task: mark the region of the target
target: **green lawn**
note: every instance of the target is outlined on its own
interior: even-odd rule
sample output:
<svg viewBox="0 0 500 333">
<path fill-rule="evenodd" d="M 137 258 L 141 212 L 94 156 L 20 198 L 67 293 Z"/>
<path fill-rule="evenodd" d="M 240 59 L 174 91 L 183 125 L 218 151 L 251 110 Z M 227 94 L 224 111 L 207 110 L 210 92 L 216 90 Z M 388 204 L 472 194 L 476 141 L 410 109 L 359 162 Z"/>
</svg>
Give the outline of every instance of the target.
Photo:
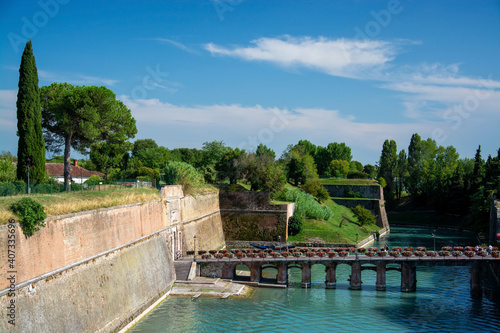
<svg viewBox="0 0 500 333">
<path fill-rule="evenodd" d="M 369 179 L 348 179 L 328 178 L 322 178 L 321 181 L 323 185 L 379 185 L 377 181 Z"/>
<path fill-rule="evenodd" d="M 324 203 L 328 207 L 334 212 L 333 216 L 326 221 L 305 219 L 302 231 L 297 235 L 288 237 L 288 241 L 293 242 L 317 242 L 321 239 L 327 243 L 355 243 L 357 233 L 359 241 L 378 231 L 380 228 L 375 225 L 363 226 L 362 228 L 350 208 L 336 204 L 333 200 L 330 199 Z M 341 228 L 339 225 L 342 219 L 343 220 Z"/>
</svg>

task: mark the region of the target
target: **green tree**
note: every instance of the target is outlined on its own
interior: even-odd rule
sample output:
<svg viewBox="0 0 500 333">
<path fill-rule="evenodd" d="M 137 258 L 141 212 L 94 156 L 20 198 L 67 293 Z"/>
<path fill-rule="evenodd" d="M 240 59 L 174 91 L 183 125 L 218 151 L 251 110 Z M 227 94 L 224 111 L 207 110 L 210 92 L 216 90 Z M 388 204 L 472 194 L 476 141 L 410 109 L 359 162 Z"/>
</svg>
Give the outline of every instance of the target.
<svg viewBox="0 0 500 333">
<path fill-rule="evenodd" d="M 473 193 L 477 191 L 482 184 L 485 174 L 485 163 L 481 156 L 481 147 L 479 144 L 474 160 L 474 169 L 473 169 L 471 185 L 471 189 Z"/>
<path fill-rule="evenodd" d="M 224 141 L 212 141 L 210 142 L 204 142 L 202 148 L 202 158 L 199 165 L 197 166 L 199 170 L 203 172 L 204 176 L 206 182 L 210 183 L 214 183 L 216 181 L 217 177 L 216 165 L 220 162 L 227 152 L 229 152 L 232 148 L 225 146 Z"/>
<path fill-rule="evenodd" d="M 330 168 L 330 174 L 335 177 L 343 178 L 347 177 L 347 175 L 350 169 L 350 165 L 348 161 L 346 160 L 332 160 L 330 163 L 329 170 Z"/>
<path fill-rule="evenodd" d="M 350 171 L 354 171 L 363 172 L 363 165 L 358 161 L 351 161 L 350 164 Z"/>
<path fill-rule="evenodd" d="M 376 174 L 376 171 L 374 166 L 370 164 L 368 164 L 363 167 L 363 172 L 365 172 L 370 178 L 374 178 Z"/>
<path fill-rule="evenodd" d="M 289 146 L 285 152 L 283 158 L 286 162 L 287 172 L 287 179 L 291 179 L 294 183 L 296 187 L 300 184 L 298 183 L 305 184 L 308 179 L 312 179 L 318 177 L 316 166 L 313 157 L 306 152 L 305 146 L 301 145 L 294 146 Z"/>
<path fill-rule="evenodd" d="M 318 146 L 316 149 L 316 153 L 313 157 L 317 166 L 318 173 L 321 175 L 327 174 L 330 164 L 331 160 L 345 160 L 349 162 L 353 159 L 352 158 L 351 149 L 344 143 L 338 143 L 330 143 L 325 147 Z"/>
<path fill-rule="evenodd" d="M 276 155 L 274 151 L 263 144 L 261 142 L 257 148 L 255 155 L 258 157 L 268 154 L 266 155 L 270 155 L 274 160 L 276 157 Z"/>
<path fill-rule="evenodd" d="M 395 140 L 385 140 L 382 151 L 379 163 L 378 176 L 384 178 L 388 185 L 384 189 L 384 197 L 387 201 L 390 206 L 394 198 L 395 190 L 395 179 L 397 172 L 397 146 Z"/>
<path fill-rule="evenodd" d="M 0 182 L 14 182 L 16 179 L 16 167 L 14 163 L 13 164 L 14 160 L 11 154 L 9 153 L 2 153 L 2 155 L 0 155 Z"/>
<path fill-rule="evenodd" d="M 409 191 L 413 196 L 417 196 L 420 192 L 420 185 L 422 177 L 421 170 L 421 163 L 422 165 L 421 156 L 421 137 L 416 133 L 414 133 L 411 138 L 410 143 L 408 149 L 408 159 L 407 168 L 408 170 L 407 187 Z"/>
<path fill-rule="evenodd" d="M 34 182 L 42 182 L 45 177 L 45 144 L 42 131 L 42 118 L 37 69 L 32 47 L 31 39 L 26 44 L 22 57 L 19 72 L 19 77 L 17 101 L 17 120 L 18 150 L 17 179 L 26 181 L 28 178 L 28 168 L 30 168 L 29 177 Z"/>
<path fill-rule="evenodd" d="M 404 185 L 406 180 L 408 171 L 407 170 L 407 156 L 405 150 L 403 150 L 405 149 L 401 150 L 398 156 L 397 167 L 397 178 L 396 195 L 398 199 L 400 199 L 402 194 Z"/>
<path fill-rule="evenodd" d="M 237 180 L 242 178 L 243 170 L 241 165 L 238 161 L 240 157 L 246 154 L 245 150 L 241 150 L 238 148 L 228 151 L 220 161 L 216 165 L 217 176 L 220 182 L 228 177 L 230 184 L 236 184 Z"/>
<path fill-rule="evenodd" d="M 107 140 L 111 135 L 116 142 L 124 143 L 126 139 L 133 138 L 137 132 L 134 119 L 131 115 L 130 110 L 120 101 L 116 100 L 114 93 L 106 87 L 86 86 L 73 86 L 66 83 L 55 83 L 41 88 L 42 103 L 43 127 L 45 130 L 45 140 L 50 151 L 59 152 L 64 146 L 64 181 L 66 191 L 70 191 L 70 158 L 71 148 L 85 155 L 91 147 Z"/>
<path fill-rule="evenodd" d="M 149 148 L 158 148 L 158 146 L 154 139 L 138 139 L 133 143 L 132 156 L 136 156 L 142 151 Z"/>
<path fill-rule="evenodd" d="M 279 164 L 275 162 L 271 155 L 265 154 L 261 156 L 257 156 L 253 153 L 240 156 L 238 163 L 242 171 L 245 175 L 245 179 L 251 183 L 251 190 L 255 191 L 260 190 L 274 192 L 281 191 L 286 183 L 285 173 Z"/>
<path fill-rule="evenodd" d="M 306 183 L 306 184 L 301 187 L 302 190 L 314 196 L 318 201 L 318 202 L 322 203 L 329 199 L 330 197 L 328 192 L 322 184 L 320 180 L 321 179 L 316 178 L 314 179 L 309 179 Z"/>
<path fill-rule="evenodd" d="M 300 140 L 297 145 L 298 146 L 302 146 L 304 147 L 304 151 L 307 155 L 308 154 L 313 157 L 316 155 L 317 151 L 317 146 L 311 143 L 310 141 L 306 140 Z"/>
<path fill-rule="evenodd" d="M 371 213 L 371 211 L 359 205 L 355 206 L 357 207 L 352 208 L 353 213 L 357 216 L 359 223 L 360 221 L 360 226 L 368 225 L 377 223 L 376 222 L 376 216 Z"/>
</svg>

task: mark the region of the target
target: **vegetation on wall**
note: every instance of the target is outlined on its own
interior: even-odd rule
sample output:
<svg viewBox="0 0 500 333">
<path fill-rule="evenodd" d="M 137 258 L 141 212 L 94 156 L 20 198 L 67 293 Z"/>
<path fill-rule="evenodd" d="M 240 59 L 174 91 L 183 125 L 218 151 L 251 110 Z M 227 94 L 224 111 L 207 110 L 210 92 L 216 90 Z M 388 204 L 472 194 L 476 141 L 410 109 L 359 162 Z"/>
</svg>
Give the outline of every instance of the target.
<svg viewBox="0 0 500 333">
<path fill-rule="evenodd" d="M 38 202 L 30 198 L 24 198 L 14 203 L 9 207 L 12 212 L 19 217 L 19 221 L 20 221 L 23 232 L 27 237 L 34 235 L 34 233 L 40 230 L 40 227 L 44 227 L 45 225 L 44 221 L 46 217 L 46 213 L 44 211 L 44 207 Z"/>
</svg>

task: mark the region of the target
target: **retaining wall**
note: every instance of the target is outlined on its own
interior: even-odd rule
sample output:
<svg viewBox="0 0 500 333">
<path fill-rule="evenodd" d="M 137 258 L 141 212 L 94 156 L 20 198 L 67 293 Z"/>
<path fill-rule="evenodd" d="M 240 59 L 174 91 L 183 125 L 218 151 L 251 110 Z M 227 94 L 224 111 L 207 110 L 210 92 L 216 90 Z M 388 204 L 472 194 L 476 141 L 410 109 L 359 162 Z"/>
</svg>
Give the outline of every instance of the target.
<svg viewBox="0 0 500 333">
<path fill-rule="evenodd" d="M 46 226 L 29 238 L 24 237 L 20 225 L 16 223 L 16 239 L 15 246 L 17 277 L 18 283 L 34 278 L 40 275 L 119 246 L 144 236 L 148 235 L 165 227 L 165 219 L 162 202 L 159 200 L 146 203 L 121 206 L 72 214 L 46 219 Z M 0 272 L 8 272 L 8 256 L 7 250 L 8 235 L 8 229 L 6 225 L 0 227 Z M 8 283 L 5 279 L 0 279 L 0 290 L 6 288 Z"/>
<path fill-rule="evenodd" d="M 18 290 L 15 298 L 16 312 L 15 327 L 7 323 L 7 305 L 11 298 L 5 295 L 0 298 L 0 332 L 113 332 L 124 326 L 156 300 L 169 291 L 175 279 L 173 264 L 164 234 L 157 234 L 149 238 L 132 245 L 66 270 L 52 277 L 48 277 Z"/>
<path fill-rule="evenodd" d="M 348 191 L 356 192 L 360 194 L 362 198 L 380 199 L 381 195 L 381 187 L 378 185 L 323 185 L 327 190 L 331 197 L 347 197 Z"/>
<path fill-rule="evenodd" d="M 217 248 L 224 245 L 224 237 L 218 201 L 218 192 L 195 197 L 183 195 L 181 186 L 168 186 L 161 190 L 162 199 L 150 202 L 77 213 L 46 220 L 46 226 L 29 238 L 25 238 L 19 225 L 15 223 L 15 279 L 13 291 L 9 291 L 10 283 L 7 279 L 10 269 L 8 265 L 8 226 L 0 227 L 0 269 L 2 273 L 0 281 L 0 314 L 5 320 L 0 321 L 0 332 L 10 330 L 18 332 L 113 332 L 122 327 L 170 290 L 175 278 L 173 259 L 176 250 L 193 250 L 194 240 L 192 236 L 197 235 L 197 244 L 207 248 Z M 7 316 L 9 310 L 6 305 L 15 300 L 15 326 L 8 325 Z M 12 299 L 8 292 L 16 295 Z"/>
<path fill-rule="evenodd" d="M 270 203 L 270 192 L 257 192 L 246 191 L 242 192 L 220 192 L 219 199 L 222 222 L 226 240 L 231 241 L 237 240 L 248 241 L 278 241 L 279 237 L 283 240 L 287 240 L 288 221 L 289 217 L 293 215 L 295 207 L 295 203 L 287 204 L 274 205 Z"/>
</svg>

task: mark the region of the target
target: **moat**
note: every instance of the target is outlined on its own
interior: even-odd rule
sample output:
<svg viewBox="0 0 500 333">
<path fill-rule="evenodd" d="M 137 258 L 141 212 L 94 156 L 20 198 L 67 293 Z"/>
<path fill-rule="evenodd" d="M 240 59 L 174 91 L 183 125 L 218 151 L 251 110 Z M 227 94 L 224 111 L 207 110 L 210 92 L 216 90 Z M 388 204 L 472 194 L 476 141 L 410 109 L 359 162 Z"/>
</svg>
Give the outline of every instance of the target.
<svg viewBox="0 0 500 333">
<path fill-rule="evenodd" d="M 395 271 L 388 272 L 386 292 L 377 291 L 375 286 L 376 272 L 364 270 L 362 290 L 351 290 L 349 282 L 350 267 L 341 264 L 337 270 L 337 280 L 336 289 L 324 289 L 325 276 L 324 267 L 315 264 L 312 269 L 312 286 L 307 289 L 301 288 L 301 270 L 291 270 L 289 289 L 256 288 L 250 297 L 236 297 L 223 300 L 217 298 L 203 297 L 193 300 L 189 297 L 170 296 L 128 332 L 317 332 L 338 332 L 348 330 L 354 332 L 426 332 L 430 331 L 479 332 L 496 332 L 500 326 L 500 305 L 495 303 L 486 284 L 483 299 L 471 299 L 469 285 L 470 273 L 467 267 L 419 267 L 417 274 L 418 291 L 414 293 L 400 293 L 400 273 Z M 390 235 L 381 240 L 373 246 L 425 246 L 432 250 L 435 241 L 436 247 L 447 246 L 477 244 L 472 235 L 464 232 L 436 230 L 436 237 L 432 238 L 433 229 L 393 227 Z"/>
</svg>

